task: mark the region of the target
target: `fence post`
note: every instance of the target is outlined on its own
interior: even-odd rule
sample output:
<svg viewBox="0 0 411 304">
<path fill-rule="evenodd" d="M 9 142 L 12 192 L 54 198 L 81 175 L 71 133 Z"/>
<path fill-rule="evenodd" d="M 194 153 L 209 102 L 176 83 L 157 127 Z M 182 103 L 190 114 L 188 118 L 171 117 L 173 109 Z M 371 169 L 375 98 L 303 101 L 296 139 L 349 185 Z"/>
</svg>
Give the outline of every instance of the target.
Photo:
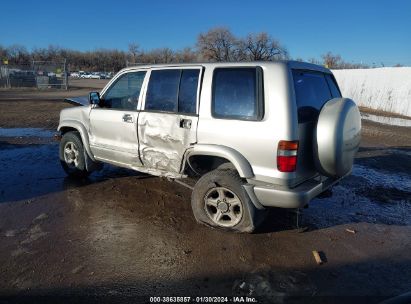
<svg viewBox="0 0 411 304">
<path fill-rule="evenodd" d="M 35 62 L 33 58 L 31 68 L 35 75 L 36 90 L 37 89 L 39 89 L 38 82 L 37 74 L 35 70 Z"/>
<path fill-rule="evenodd" d="M 9 88 L 10 90 L 11 86 L 10 75 L 9 67 L 7 64 L 6 69 L 6 84 L 7 88 Z"/>
<path fill-rule="evenodd" d="M 68 90 L 68 73 L 67 64 L 67 60 L 65 57 L 64 62 L 64 76 L 65 86 L 65 90 Z"/>
</svg>

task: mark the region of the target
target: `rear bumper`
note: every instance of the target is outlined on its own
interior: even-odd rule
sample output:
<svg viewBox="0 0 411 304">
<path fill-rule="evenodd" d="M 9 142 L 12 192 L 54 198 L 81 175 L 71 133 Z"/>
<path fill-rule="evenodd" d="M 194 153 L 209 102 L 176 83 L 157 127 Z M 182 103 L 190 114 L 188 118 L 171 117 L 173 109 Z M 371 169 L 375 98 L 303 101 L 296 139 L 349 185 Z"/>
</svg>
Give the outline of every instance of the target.
<svg viewBox="0 0 411 304">
<path fill-rule="evenodd" d="M 250 196 L 250 197 L 256 206 L 290 208 L 301 208 L 308 204 L 310 200 L 314 198 L 334 185 L 339 182 L 342 178 L 330 178 L 322 177 L 321 180 L 317 179 L 312 179 L 301 184 L 294 188 L 290 188 L 272 185 L 258 186 L 247 185 L 246 190 Z"/>
</svg>

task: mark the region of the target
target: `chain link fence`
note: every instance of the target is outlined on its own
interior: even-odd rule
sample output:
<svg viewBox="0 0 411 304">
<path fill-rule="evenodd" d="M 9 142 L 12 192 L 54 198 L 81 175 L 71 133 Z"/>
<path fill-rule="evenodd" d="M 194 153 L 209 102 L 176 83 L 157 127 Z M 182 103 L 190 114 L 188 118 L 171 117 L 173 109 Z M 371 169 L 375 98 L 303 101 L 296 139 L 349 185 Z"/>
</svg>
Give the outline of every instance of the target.
<svg viewBox="0 0 411 304">
<path fill-rule="evenodd" d="M 47 89 L 51 88 L 64 89 L 68 90 L 68 80 L 69 70 L 68 72 L 66 61 L 60 62 L 38 61 L 33 61 L 29 64 L 21 65 L 0 65 L 0 87 L 7 88 L 30 88 Z"/>
</svg>

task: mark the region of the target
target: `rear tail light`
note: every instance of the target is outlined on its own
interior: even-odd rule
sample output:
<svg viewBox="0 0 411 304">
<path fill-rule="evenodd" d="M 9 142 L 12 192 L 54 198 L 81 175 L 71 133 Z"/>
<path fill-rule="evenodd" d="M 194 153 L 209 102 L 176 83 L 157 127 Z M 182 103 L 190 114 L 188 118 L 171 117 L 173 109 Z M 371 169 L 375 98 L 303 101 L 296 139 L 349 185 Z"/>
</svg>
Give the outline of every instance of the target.
<svg viewBox="0 0 411 304">
<path fill-rule="evenodd" d="M 296 169 L 297 163 L 297 159 L 298 141 L 285 141 L 281 140 L 278 145 L 277 154 L 277 167 L 279 171 L 284 172 L 294 172 Z"/>
</svg>

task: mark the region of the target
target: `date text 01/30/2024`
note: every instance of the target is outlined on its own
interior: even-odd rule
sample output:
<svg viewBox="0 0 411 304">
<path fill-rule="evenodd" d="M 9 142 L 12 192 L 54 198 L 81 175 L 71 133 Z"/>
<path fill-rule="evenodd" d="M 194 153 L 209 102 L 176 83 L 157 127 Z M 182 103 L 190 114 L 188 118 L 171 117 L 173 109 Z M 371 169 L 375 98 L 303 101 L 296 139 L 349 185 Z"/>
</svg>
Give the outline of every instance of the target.
<svg viewBox="0 0 411 304">
<path fill-rule="evenodd" d="M 178 296 L 180 297 L 150 297 L 150 303 L 256 303 L 258 302 L 256 298 L 252 297 L 235 296 L 233 297 L 184 297 Z"/>
</svg>

